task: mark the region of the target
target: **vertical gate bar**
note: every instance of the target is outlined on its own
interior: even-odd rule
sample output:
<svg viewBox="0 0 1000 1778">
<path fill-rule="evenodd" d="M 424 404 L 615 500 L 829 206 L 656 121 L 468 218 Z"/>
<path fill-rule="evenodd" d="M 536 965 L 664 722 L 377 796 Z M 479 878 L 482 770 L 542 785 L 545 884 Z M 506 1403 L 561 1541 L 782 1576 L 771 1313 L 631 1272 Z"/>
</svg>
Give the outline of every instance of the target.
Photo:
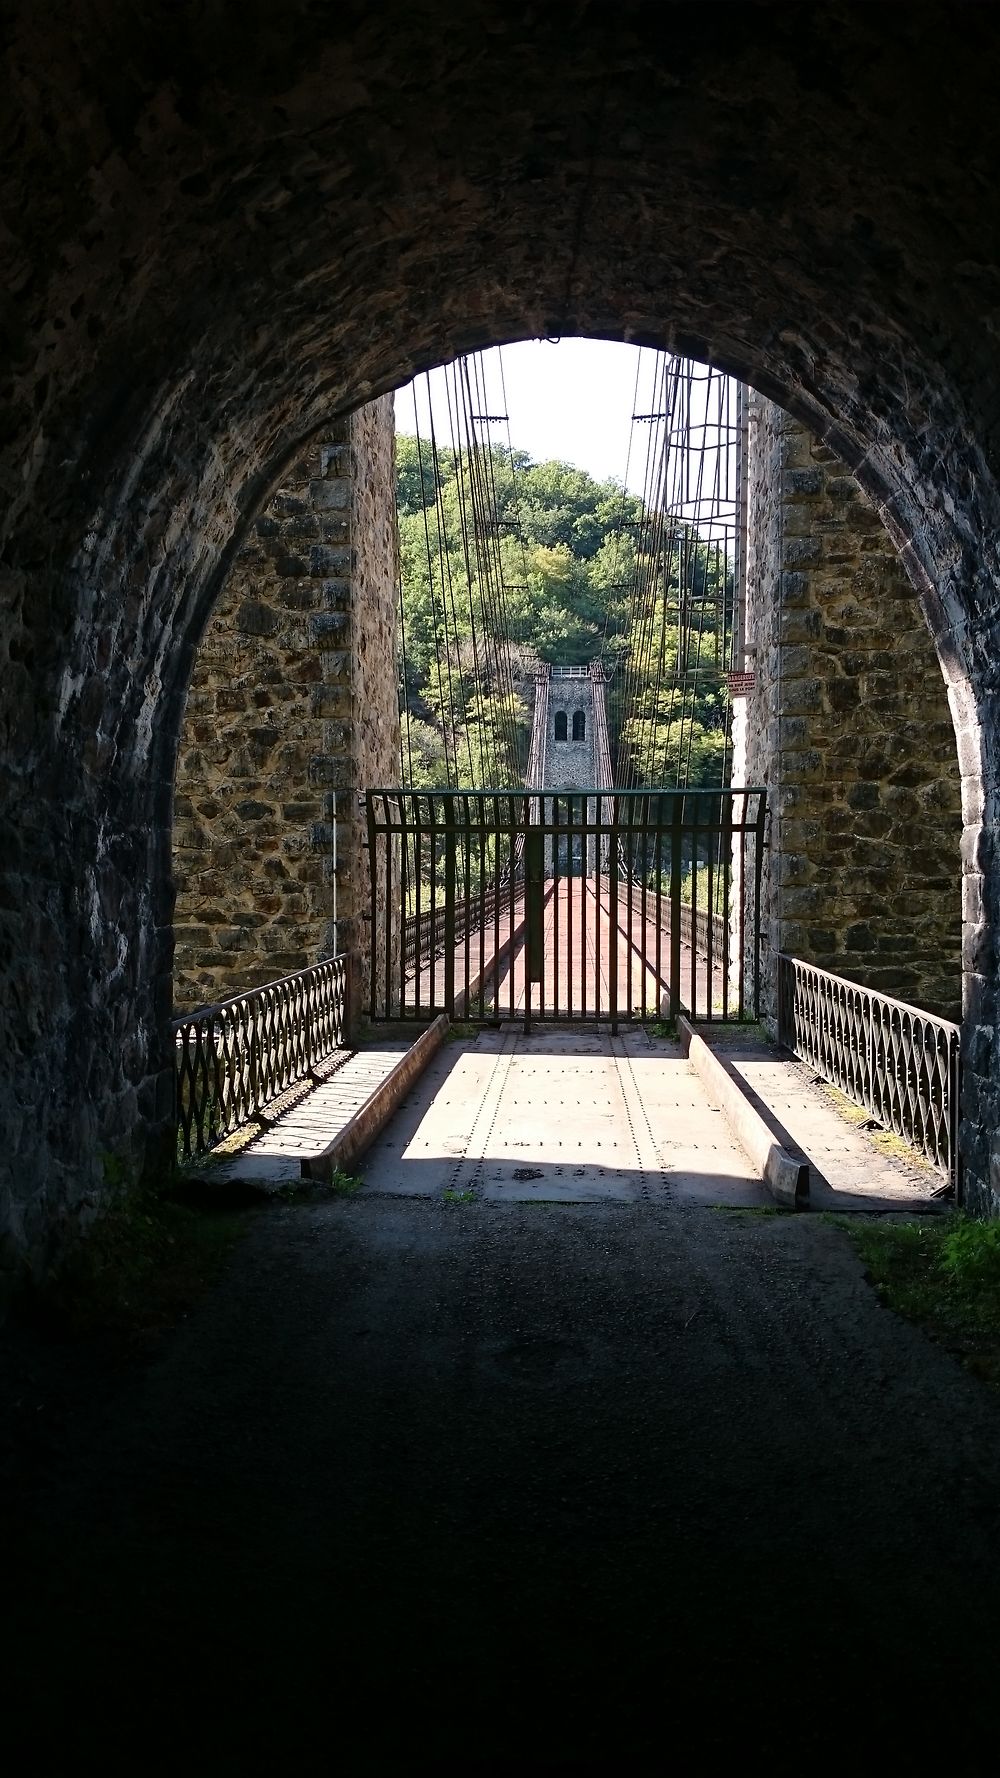
<svg viewBox="0 0 1000 1778">
<path fill-rule="evenodd" d="M 634 800 L 616 792 L 618 815 L 619 878 L 620 895 L 624 878 L 624 922 L 629 941 L 629 954 L 626 978 L 626 999 L 624 1008 L 620 1005 L 619 1011 L 631 1019 L 637 1014 L 634 986 L 635 975 L 632 957 L 635 913 L 634 898 L 634 877 L 632 856 L 634 821 Z"/>
<path fill-rule="evenodd" d="M 733 799 L 731 791 L 726 798 L 723 810 L 723 830 L 721 844 L 721 864 L 723 880 L 722 978 L 723 1021 L 728 1021 L 729 1011 L 731 952 L 731 916 L 733 828 L 732 823 Z M 742 897 L 742 870 L 739 874 L 741 899 Z"/>
<path fill-rule="evenodd" d="M 593 940 L 594 962 L 593 988 L 594 992 L 594 1016 L 599 1020 L 601 1011 L 601 910 L 599 898 L 595 893 L 593 900 L 594 933 Z M 583 829 L 581 858 L 584 874 L 584 881 L 589 895 L 590 886 L 589 865 L 589 799 L 583 798 L 581 811 Z"/>
<path fill-rule="evenodd" d="M 376 993 L 377 912 L 377 876 L 378 866 L 374 802 L 373 794 L 369 791 L 366 795 L 366 811 L 369 857 L 370 893 L 370 925 L 369 947 L 370 953 L 369 966 L 370 984 L 369 1003 L 372 1017 L 377 1018 Z"/>
<path fill-rule="evenodd" d="M 682 852 L 682 827 L 684 812 L 685 792 L 674 793 L 671 803 L 670 922 L 670 948 L 669 1017 L 675 1021 L 680 1011 L 681 932 L 680 927 Z"/>
<path fill-rule="evenodd" d="M 766 810 L 766 793 L 761 790 L 756 792 L 757 802 L 754 841 L 755 866 L 754 873 L 754 1018 L 759 1021 L 760 1015 L 761 933 L 761 906 L 763 853 Z"/>
<path fill-rule="evenodd" d="M 579 812 L 580 830 L 579 834 L 581 885 L 587 911 L 588 924 L 590 928 L 589 947 L 593 960 L 587 995 L 593 1004 L 591 1010 L 593 1016 L 598 1018 L 600 1010 L 600 907 L 594 895 L 589 872 L 588 837 L 588 799 L 581 796 Z"/>
<path fill-rule="evenodd" d="M 733 800 L 734 833 L 738 841 L 739 864 L 737 874 L 741 883 L 737 928 L 737 953 L 735 961 L 736 987 L 736 1018 L 741 1019 L 743 1015 L 745 972 L 745 958 L 748 924 L 748 902 L 746 890 L 747 839 L 745 819 L 740 821 L 740 807 L 738 798 L 741 793 L 737 792 Z M 746 803 L 744 798 L 743 811 L 745 817 Z"/>
<path fill-rule="evenodd" d="M 424 1016 L 441 1009 L 436 1005 L 438 999 L 435 961 L 436 953 L 435 937 L 437 922 L 437 842 L 435 808 L 432 798 L 428 795 L 425 806 L 427 857 L 426 897 L 427 903 L 420 939 L 427 944 L 428 952 L 426 965 L 429 971 L 425 997 Z"/>
<path fill-rule="evenodd" d="M 410 856 L 404 811 L 400 806 L 401 881 L 400 886 L 401 910 L 399 933 L 399 1001 L 400 1017 L 405 1016 L 405 961 L 406 929 L 410 896 Z"/>
<path fill-rule="evenodd" d="M 537 844 L 538 896 L 539 913 L 538 918 L 539 935 L 538 972 L 537 976 L 538 990 L 537 1010 L 539 1018 L 544 1018 L 546 1007 L 546 934 L 545 855 L 545 828 L 547 824 L 547 815 L 543 798 L 539 807 L 540 818 L 539 835 Z"/>
<path fill-rule="evenodd" d="M 747 883 L 748 842 L 746 816 L 747 812 L 747 798 L 743 796 L 742 817 L 737 793 L 733 800 L 734 833 L 738 836 L 739 857 L 737 875 L 740 886 L 737 930 L 738 942 L 737 956 L 735 960 L 737 997 L 736 1017 L 742 1018 L 744 1009 L 745 987 L 745 956 L 748 939 L 750 908 Z"/>
<path fill-rule="evenodd" d="M 463 822 L 461 842 L 462 850 L 463 882 L 465 917 L 463 986 L 464 994 L 464 1018 L 472 1017 L 471 999 L 471 951 L 473 934 L 472 929 L 471 847 L 472 841 L 470 799 L 466 795 L 463 799 Z M 481 920 L 478 924 L 481 933 Z"/>
<path fill-rule="evenodd" d="M 439 827 L 435 833 L 435 889 L 436 899 L 434 923 L 435 951 L 434 973 L 435 991 L 435 1011 L 446 1010 L 445 995 L 445 981 L 447 970 L 447 950 L 443 942 L 446 917 L 447 878 L 446 873 L 446 842 L 443 835 L 443 829 Z M 437 965 L 436 954 L 440 950 L 442 957 L 442 987 L 439 995 L 437 984 Z M 445 812 L 443 805 L 435 812 L 443 817 Z"/>
<path fill-rule="evenodd" d="M 562 952 L 559 947 L 559 797 L 552 797 L 552 834 L 546 843 L 552 850 L 552 1019 L 559 1019 L 559 966 L 562 961 Z"/>
<path fill-rule="evenodd" d="M 618 798 L 610 798 L 609 802 L 610 810 L 611 834 L 608 860 L 609 898 L 609 909 L 612 922 L 610 1000 L 611 1030 L 613 1036 L 618 1036 L 619 1018 L 619 962 L 621 950 L 619 925 Z M 631 972 L 631 934 L 624 948 L 625 967 Z M 598 859 L 603 836 L 598 837 Z"/>
<path fill-rule="evenodd" d="M 455 1017 L 456 884 L 456 819 L 455 798 L 449 794 L 444 801 L 445 824 L 444 839 L 444 1009 L 451 1020 Z"/>
<path fill-rule="evenodd" d="M 740 1022 L 745 1018 L 746 1002 L 747 911 L 745 893 L 741 898 L 740 942 L 738 960 L 738 998 L 737 1015 Z M 745 790 L 742 794 L 739 829 L 740 841 L 740 877 L 745 884 L 748 835 L 748 796 Z"/>
<path fill-rule="evenodd" d="M 598 907 L 602 921 L 607 921 L 605 932 L 605 943 L 607 947 L 607 972 L 609 976 L 607 983 L 607 997 L 601 988 L 601 1003 L 606 1018 L 610 1013 L 610 974 L 617 963 L 617 926 L 610 911 L 610 901 L 605 900 L 605 881 L 601 872 L 601 797 L 594 797 L 594 834 L 593 838 L 594 858 L 594 886 L 598 895 Z"/>
<path fill-rule="evenodd" d="M 486 968 L 486 922 L 488 918 L 488 894 L 482 894 L 479 907 L 479 974 L 482 987 L 479 998 L 480 1017 L 486 1020 L 486 1007 L 491 1003 L 495 1017 L 501 1014 L 497 1004 L 500 987 L 500 976 L 496 959 L 500 953 L 500 833 L 498 829 L 498 797 L 490 797 L 482 809 L 482 854 L 479 859 L 483 885 L 488 881 L 493 893 L 493 964 Z"/>
<path fill-rule="evenodd" d="M 626 918 L 630 947 L 632 941 L 634 926 L 634 881 L 633 858 L 634 803 L 632 799 L 618 799 L 620 803 L 619 821 L 624 814 L 626 838 L 623 843 L 628 849 L 625 859 L 626 879 Z M 633 973 L 630 950 L 628 964 L 627 987 L 627 1011 L 630 1018 L 634 1016 L 635 1011 L 633 987 Z"/>
<path fill-rule="evenodd" d="M 415 876 L 414 890 L 415 902 L 414 925 L 414 954 L 413 961 L 415 990 L 414 999 L 416 1019 L 420 1019 L 421 997 L 420 936 L 422 913 L 422 884 L 424 865 L 424 838 L 421 817 L 419 795 L 412 798 L 412 811 L 414 823 L 414 842 Z"/>
<path fill-rule="evenodd" d="M 606 1015 L 610 1007 L 610 979 L 613 939 L 609 910 L 606 903 L 600 863 L 600 797 L 588 800 L 588 820 L 594 829 L 587 842 L 588 869 L 592 851 L 594 869 L 596 936 L 596 1009 L 598 1019 Z M 605 966 L 609 973 L 608 991 L 606 995 L 602 967 L 602 944 L 606 946 Z"/>
<path fill-rule="evenodd" d="M 657 874 L 653 891 L 653 918 L 657 924 L 653 933 L 653 979 L 657 985 L 657 1013 L 660 1012 L 660 990 L 664 981 L 664 797 L 649 797 L 644 799 L 644 817 L 646 821 L 646 838 L 643 845 L 653 846 L 653 868 Z M 642 922 L 642 981 L 648 973 L 648 926 Z"/>
<path fill-rule="evenodd" d="M 690 967 L 691 1019 L 698 1020 L 697 966 L 698 962 L 697 916 L 698 864 L 699 845 L 702 832 L 700 819 L 702 808 L 702 799 L 699 793 L 694 792 L 691 857 L 691 908 Z"/>
<path fill-rule="evenodd" d="M 509 941 L 508 1002 L 512 1010 L 514 1002 L 514 980 L 517 965 L 514 950 L 515 910 L 523 876 L 523 860 L 518 851 L 518 843 L 514 835 L 517 818 L 515 811 L 515 798 L 507 797 L 503 804 L 503 812 L 507 866 L 507 883 L 508 887 L 506 936 Z M 498 822 L 502 816 L 498 806 Z"/>
<path fill-rule="evenodd" d="M 567 960 L 566 983 L 567 1018 L 572 1020 L 573 1016 L 575 961 L 573 947 L 573 912 L 571 864 L 572 841 L 568 832 L 565 838 L 566 858 L 566 956 Z M 556 894 L 561 891 L 561 876 L 556 884 Z M 567 810 L 567 824 L 571 823 L 571 810 Z"/>
<path fill-rule="evenodd" d="M 640 924 L 643 948 L 645 947 L 649 916 L 648 905 L 648 849 L 650 837 L 649 821 L 654 804 L 650 797 L 644 796 L 635 802 L 639 823 L 637 848 L 639 859 Z M 640 1016 L 644 1022 L 648 1015 L 647 988 L 647 972 L 645 968 L 640 968 Z"/>
<path fill-rule="evenodd" d="M 490 842 L 489 816 L 492 799 L 482 796 L 478 800 L 478 827 L 476 840 L 479 875 L 479 901 L 477 925 L 479 938 L 478 993 L 478 1018 L 485 1019 L 488 994 L 487 943 L 486 925 L 491 913 L 490 896 L 492 890 L 495 903 L 496 878 L 491 865 L 493 849 Z"/>
<path fill-rule="evenodd" d="M 386 833 L 385 854 L 385 907 L 384 930 L 384 975 L 383 988 L 385 1017 L 391 1016 L 391 974 L 393 879 L 392 860 L 394 836 L 391 831 L 392 824 L 389 808 L 389 799 L 387 795 L 384 799 L 384 809 Z M 373 954 L 376 947 L 374 929 L 372 935 Z"/>
<path fill-rule="evenodd" d="M 699 947 L 698 926 L 699 916 L 698 891 L 705 895 L 705 873 L 701 856 L 701 840 L 712 846 L 712 822 L 719 820 L 719 799 L 713 795 L 702 795 L 698 799 L 698 830 L 690 858 L 692 877 L 690 889 L 690 989 L 693 997 L 698 993 L 699 959 L 702 955 Z M 705 992 L 705 1019 L 712 1019 L 712 994 Z"/>
<path fill-rule="evenodd" d="M 429 989 L 426 1011 L 432 1014 L 443 1010 L 437 992 L 437 962 L 439 918 L 438 893 L 439 860 L 438 805 L 436 797 L 429 794 L 427 798 L 428 833 L 429 847 L 428 922 L 427 926 L 428 944 Z"/>
<path fill-rule="evenodd" d="M 586 1019 L 588 995 L 587 915 L 585 885 L 585 879 L 582 874 L 579 879 L 581 888 L 580 907 L 581 965 L 581 1018 Z M 579 813 L 576 817 L 577 829 L 573 845 L 571 868 L 575 873 L 576 857 L 576 841 L 579 837 Z"/>
<path fill-rule="evenodd" d="M 530 1029 L 532 983 L 544 980 L 544 830 L 541 822 L 533 822 L 527 827 L 525 845 L 526 873 L 526 913 L 525 1032 Z M 539 1002 L 544 1007 L 543 996 Z"/>
<path fill-rule="evenodd" d="M 511 818 L 517 823 L 516 828 L 512 828 L 512 845 L 516 845 L 515 833 L 520 836 L 521 855 L 520 878 L 523 908 L 522 922 L 523 934 L 521 949 L 523 983 L 526 987 L 527 971 L 527 926 L 528 904 L 527 879 L 527 860 L 526 856 L 528 825 L 530 820 L 531 804 L 529 797 L 525 797 L 519 811 L 515 815 L 515 805 L 512 798 L 510 809 Z M 517 997 L 512 978 L 511 991 L 511 1017 L 515 1015 Z M 514 905 L 512 900 L 512 921 Z"/>
<path fill-rule="evenodd" d="M 713 1019 L 714 999 L 714 930 L 716 893 L 715 852 L 722 826 L 725 800 L 724 795 L 719 798 L 719 804 L 715 821 L 715 830 L 709 837 L 707 868 L 707 907 L 705 929 L 706 973 L 708 1016 L 709 1020 Z"/>
</svg>

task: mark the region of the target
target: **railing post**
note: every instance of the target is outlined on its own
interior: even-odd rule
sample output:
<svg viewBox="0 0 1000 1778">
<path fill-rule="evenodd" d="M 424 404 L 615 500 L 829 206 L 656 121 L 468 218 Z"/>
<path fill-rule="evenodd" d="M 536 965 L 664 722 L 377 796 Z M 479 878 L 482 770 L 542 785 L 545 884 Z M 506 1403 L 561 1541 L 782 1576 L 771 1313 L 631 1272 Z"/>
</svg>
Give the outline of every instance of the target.
<svg viewBox="0 0 1000 1778">
<path fill-rule="evenodd" d="M 761 933 L 761 913 L 763 856 L 766 810 L 766 793 L 760 789 L 757 793 L 757 807 L 754 837 L 754 1016 L 757 1021 L 760 1017 Z M 745 879 L 745 865 L 741 865 L 741 897 L 744 892 L 742 886 Z"/>
<path fill-rule="evenodd" d="M 525 833 L 525 1032 L 530 1029 L 531 1003 L 531 985 L 542 980 L 544 959 L 544 835 L 540 825 L 530 824 Z"/>
<path fill-rule="evenodd" d="M 609 908 L 611 936 L 609 946 L 609 974 L 611 1033 L 615 1037 L 618 1033 L 619 989 L 618 979 L 620 942 L 619 920 L 618 797 L 611 797 L 611 840 L 608 859 L 609 873 Z M 631 959 L 626 948 L 626 963 L 631 973 Z M 645 946 L 644 942 L 642 965 L 645 969 Z M 599 835 L 598 852 L 599 857 L 602 840 Z M 598 809 L 603 806 L 602 800 L 598 799 Z M 558 958 L 555 965 L 558 971 Z"/>
<path fill-rule="evenodd" d="M 686 794 L 680 791 L 672 799 L 670 891 L 670 952 L 669 1019 L 676 1020 L 680 1011 L 682 830 Z"/>
<path fill-rule="evenodd" d="M 377 890 L 379 862 L 376 837 L 374 794 L 370 789 L 366 794 L 366 810 L 370 895 L 369 963 L 370 985 L 370 1009 L 372 1019 L 377 1018 L 377 955 L 378 941 L 377 908 Z M 385 842 L 387 851 L 391 840 L 386 831 Z M 386 802 L 386 826 L 388 826 L 388 808 Z M 388 997 L 388 983 L 385 990 Z M 389 1009 L 386 1003 L 386 1015 Z"/>
<path fill-rule="evenodd" d="M 444 995 L 445 1009 L 449 1018 L 453 1019 L 455 1015 L 456 878 L 456 839 L 454 798 L 447 796 L 444 803 L 445 815 L 445 873 L 444 896 Z"/>
<path fill-rule="evenodd" d="M 950 1104 L 949 1109 L 950 1175 L 957 1205 L 961 1205 L 963 1198 L 963 1170 L 959 1142 L 959 1133 L 961 1114 L 962 1067 L 960 1031 L 949 1035 L 949 1084 Z"/>
</svg>

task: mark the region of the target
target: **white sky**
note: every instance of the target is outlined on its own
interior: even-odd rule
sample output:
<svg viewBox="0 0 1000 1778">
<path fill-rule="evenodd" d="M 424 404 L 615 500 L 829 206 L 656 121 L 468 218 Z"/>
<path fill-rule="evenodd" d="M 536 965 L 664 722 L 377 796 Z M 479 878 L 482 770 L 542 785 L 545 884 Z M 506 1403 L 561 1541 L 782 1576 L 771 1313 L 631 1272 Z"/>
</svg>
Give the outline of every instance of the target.
<svg viewBox="0 0 1000 1778">
<path fill-rule="evenodd" d="M 633 413 L 647 414 L 663 405 L 662 383 L 657 387 L 658 365 L 662 371 L 662 356 L 651 350 L 617 343 L 571 338 L 558 341 L 532 340 L 482 353 L 485 399 L 473 403 L 492 415 L 508 414 L 511 444 L 527 451 L 536 462 L 557 459 L 585 469 L 599 481 L 614 478 L 642 496 L 648 471 L 663 435 L 662 424 L 633 426 Z M 707 447 L 701 473 L 704 484 L 701 499 L 691 499 L 693 490 L 672 491 L 671 508 L 696 520 L 713 503 L 709 495 L 716 471 L 716 428 L 705 433 L 697 423 L 708 418 L 706 385 L 699 382 L 691 391 L 689 452 Z M 423 376 L 396 392 L 396 427 L 400 433 L 414 433 L 414 389 L 421 435 L 429 433 L 427 383 Z M 452 437 L 445 370 L 430 372 L 430 395 L 438 440 L 445 443 Z M 507 444 L 507 427 L 498 425 L 487 429 L 495 444 Z M 735 453 L 730 451 L 726 467 L 731 483 L 735 472 Z M 696 474 L 697 457 L 687 457 Z M 729 420 L 735 421 L 734 395 Z"/>
<path fill-rule="evenodd" d="M 558 342 L 528 341 L 502 347 L 503 378 L 506 389 L 505 408 L 496 349 L 483 353 L 489 413 L 509 413 L 511 440 L 515 447 L 527 450 L 536 461 L 557 459 L 587 470 L 598 480 L 625 478 L 638 365 L 640 372 L 640 396 L 650 396 L 655 353 L 619 343 L 567 338 Z M 396 392 L 396 427 L 402 433 L 414 432 L 412 384 Z M 443 422 L 443 373 L 434 370 L 430 376 L 439 438 L 449 430 Z M 627 484 L 641 494 L 645 460 L 635 461 L 635 444 Z M 421 432 L 428 426 L 423 377 L 417 379 Z M 495 442 L 506 444 L 506 428 L 491 428 Z M 640 400 L 639 411 L 648 409 L 649 401 Z"/>
</svg>

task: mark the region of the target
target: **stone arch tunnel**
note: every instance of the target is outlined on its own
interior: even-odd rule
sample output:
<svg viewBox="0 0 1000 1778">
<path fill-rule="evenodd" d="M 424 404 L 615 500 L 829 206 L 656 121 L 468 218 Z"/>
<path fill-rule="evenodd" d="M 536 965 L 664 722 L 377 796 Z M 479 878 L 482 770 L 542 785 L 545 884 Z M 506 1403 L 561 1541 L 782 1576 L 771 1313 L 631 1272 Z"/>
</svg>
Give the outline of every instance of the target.
<svg viewBox="0 0 1000 1778">
<path fill-rule="evenodd" d="M 520 337 L 575 333 L 672 347 L 731 371 L 796 417 L 856 476 L 898 549 L 938 651 L 951 702 L 963 787 L 966 1192 L 970 1205 L 992 1210 L 1000 1109 L 996 697 L 1000 639 L 1000 420 L 994 352 L 1000 272 L 996 25 L 990 8 L 627 4 L 540 13 L 487 0 L 324 16 L 297 0 L 246 30 L 241 10 L 223 4 L 210 15 L 82 1 L 68 13 L 14 4 L 5 22 L 2 473 L 3 948 L 3 1268 L 43 1263 L 64 1230 L 97 1203 L 111 1179 L 156 1169 L 170 1147 L 171 808 L 175 755 L 192 662 L 209 613 L 251 524 L 297 454 L 324 425 L 457 352 Z"/>
</svg>

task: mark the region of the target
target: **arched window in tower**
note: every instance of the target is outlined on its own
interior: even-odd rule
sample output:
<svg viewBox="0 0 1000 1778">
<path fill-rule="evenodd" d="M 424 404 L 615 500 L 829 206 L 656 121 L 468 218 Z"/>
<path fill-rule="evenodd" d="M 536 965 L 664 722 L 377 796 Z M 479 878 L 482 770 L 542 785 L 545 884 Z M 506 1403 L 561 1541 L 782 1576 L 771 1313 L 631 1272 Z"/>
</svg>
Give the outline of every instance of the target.
<svg viewBox="0 0 1000 1778">
<path fill-rule="evenodd" d="M 585 714 L 582 710 L 578 710 L 573 714 L 572 735 L 573 741 L 581 741 L 585 740 Z"/>
<path fill-rule="evenodd" d="M 567 730 L 567 715 L 565 711 L 557 711 L 555 717 L 554 737 L 556 741 L 566 741 L 568 737 Z"/>
</svg>

